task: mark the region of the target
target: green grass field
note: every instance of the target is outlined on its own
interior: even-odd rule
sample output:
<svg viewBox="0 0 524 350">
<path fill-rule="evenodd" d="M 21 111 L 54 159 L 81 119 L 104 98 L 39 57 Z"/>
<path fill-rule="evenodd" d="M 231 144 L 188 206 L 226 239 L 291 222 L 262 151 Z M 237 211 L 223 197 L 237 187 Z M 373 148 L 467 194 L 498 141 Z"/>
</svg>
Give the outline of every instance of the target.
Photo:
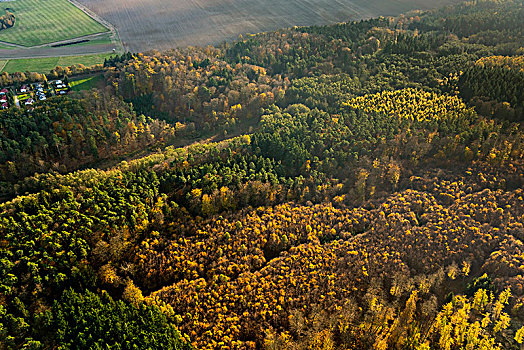
<svg viewBox="0 0 524 350">
<path fill-rule="evenodd" d="M 70 39 L 86 35 L 108 31 L 108 29 L 91 18 L 72 4 L 66 0 L 16 0 L 9 2 L 3 2 L 3 9 L 9 8 L 16 16 L 16 21 L 14 27 L 0 31 L 0 41 L 8 42 L 25 46 L 33 46 Z"/>
<path fill-rule="evenodd" d="M 58 66 L 64 67 L 78 64 L 82 64 L 86 66 L 90 66 L 104 62 L 104 59 L 112 56 L 112 53 L 102 53 L 104 54 L 99 54 L 80 56 L 52 57 L 48 58 L 16 59 L 8 60 L 1 72 L 6 72 L 10 73 L 31 71 L 30 72 L 46 73 Z M 0 67 L 2 66 L 4 61 L 0 61 Z"/>
<path fill-rule="evenodd" d="M 97 75 L 70 81 L 70 86 L 73 91 L 89 90 L 96 87 L 104 80 L 104 76 L 101 74 Z"/>
</svg>

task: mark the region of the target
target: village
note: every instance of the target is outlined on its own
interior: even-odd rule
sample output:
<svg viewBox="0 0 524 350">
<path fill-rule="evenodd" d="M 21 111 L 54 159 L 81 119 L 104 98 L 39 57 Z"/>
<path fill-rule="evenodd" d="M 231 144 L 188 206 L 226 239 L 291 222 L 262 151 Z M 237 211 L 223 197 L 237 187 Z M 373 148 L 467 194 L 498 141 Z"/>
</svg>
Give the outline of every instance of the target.
<svg viewBox="0 0 524 350">
<path fill-rule="evenodd" d="M 36 101 L 43 101 L 52 96 L 59 95 L 66 95 L 70 90 L 69 83 L 65 80 L 53 80 L 51 81 L 38 82 L 27 84 L 23 84 L 17 87 L 13 86 L 9 87 L 0 88 L 0 109 L 7 109 L 14 106 L 20 108 L 24 107 L 27 108 L 31 108 Z"/>
</svg>

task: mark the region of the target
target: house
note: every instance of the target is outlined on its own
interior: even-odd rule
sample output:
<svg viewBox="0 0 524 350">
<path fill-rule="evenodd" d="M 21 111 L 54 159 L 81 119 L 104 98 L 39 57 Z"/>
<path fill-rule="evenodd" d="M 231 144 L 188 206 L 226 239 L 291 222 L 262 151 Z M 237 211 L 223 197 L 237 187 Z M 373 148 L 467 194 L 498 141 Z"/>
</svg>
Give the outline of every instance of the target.
<svg viewBox="0 0 524 350">
<path fill-rule="evenodd" d="M 32 105 L 34 102 L 35 101 L 31 98 L 30 98 L 26 100 L 25 105 Z"/>
<path fill-rule="evenodd" d="M 40 101 L 46 100 L 46 96 L 42 94 L 43 95 L 40 95 L 38 96 Z"/>
<path fill-rule="evenodd" d="M 0 95 L 4 95 L 8 94 L 8 90 L 5 88 L 4 88 L 0 90 Z"/>
<path fill-rule="evenodd" d="M 7 102 L 7 99 L 3 96 L 1 97 L 0 98 L 0 104 L 2 104 Z"/>
<path fill-rule="evenodd" d="M 5 109 L 9 108 L 8 104 L 6 103 L 8 102 L 5 102 L 1 104 L 1 108 L 4 109 Z"/>
<path fill-rule="evenodd" d="M 25 93 L 26 93 L 28 89 L 27 85 L 22 85 L 21 89 L 20 87 L 20 92 Z"/>
</svg>

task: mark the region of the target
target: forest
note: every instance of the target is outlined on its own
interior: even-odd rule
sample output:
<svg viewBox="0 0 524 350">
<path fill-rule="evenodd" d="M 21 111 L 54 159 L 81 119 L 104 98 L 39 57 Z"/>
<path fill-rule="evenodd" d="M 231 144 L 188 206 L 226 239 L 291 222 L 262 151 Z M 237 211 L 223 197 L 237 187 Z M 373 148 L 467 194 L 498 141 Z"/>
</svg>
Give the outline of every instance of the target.
<svg viewBox="0 0 524 350">
<path fill-rule="evenodd" d="M 296 27 L 250 35 L 220 45 L 125 54 L 108 59 L 102 67 L 57 67 L 50 75 L 95 71 L 104 73 L 105 87 L 36 102 L 33 109 L 9 109 L 0 112 L 0 350 L 23 349 L 277 349 L 300 350 L 399 349 L 426 350 L 523 349 L 524 341 L 524 0 L 478 0 L 438 9 L 326 26 Z M 2 81 L 17 83 L 37 78 L 33 72 L 0 75 Z"/>
</svg>

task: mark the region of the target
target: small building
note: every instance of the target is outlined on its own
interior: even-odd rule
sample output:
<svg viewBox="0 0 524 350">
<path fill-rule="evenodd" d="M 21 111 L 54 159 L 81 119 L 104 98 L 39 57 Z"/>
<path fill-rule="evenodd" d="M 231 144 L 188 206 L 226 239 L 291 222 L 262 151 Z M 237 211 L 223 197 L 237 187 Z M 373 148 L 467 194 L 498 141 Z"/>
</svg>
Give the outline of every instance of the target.
<svg viewBox="0 0 524 350">
<path fill-rule="evenodd" d="M 1 104 L 1 108 L 4 109 L 5 109 L 9 108 L 8 104 L 6 103 L 8 102 L 5 102 Z"/>
<path fill-rule="evenodd" d="M 27 85 L 22 85 L 21 89 L 20 87 L 20 92 L 25 93 L 29 90 L 28 89 Z"/>
<path fill-rule="evenodd" d="M 8 94 L 8 90 L 6 88 L 2 88 L 0 91 L 0 95 L 4 95 Z"/>
<path fill-rule="evenodd" d="M 32 105 L 34 102 L 35 101 L 31 98 L 30 98 L 25 101 L 25 105 Z"/>
</svg>

